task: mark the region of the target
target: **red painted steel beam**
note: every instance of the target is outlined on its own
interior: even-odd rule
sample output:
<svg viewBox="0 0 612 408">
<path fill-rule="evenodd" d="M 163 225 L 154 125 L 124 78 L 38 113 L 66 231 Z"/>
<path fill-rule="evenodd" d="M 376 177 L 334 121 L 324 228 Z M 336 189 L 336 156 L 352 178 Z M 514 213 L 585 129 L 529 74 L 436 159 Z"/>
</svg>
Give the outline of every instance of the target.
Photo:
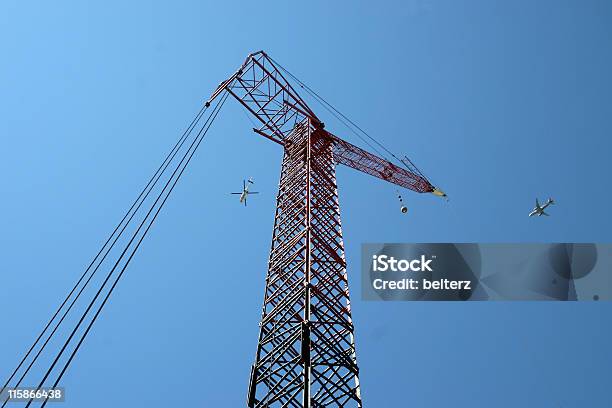
<svg viewBox="0 0 612 408">
<path fill-rule="evenodd" d="M 328 136 L 332 138 L 334 146 L 333 152 L 335 162 L 339 163 L 371 175 L 396 185 L 421 193 L 427 193 L 432 192 L 436 189 L 429 181 L 420 175 L 398 166 L 369 152 L 339 138 L 331 133 L 327 132 Z"/>
</svg>

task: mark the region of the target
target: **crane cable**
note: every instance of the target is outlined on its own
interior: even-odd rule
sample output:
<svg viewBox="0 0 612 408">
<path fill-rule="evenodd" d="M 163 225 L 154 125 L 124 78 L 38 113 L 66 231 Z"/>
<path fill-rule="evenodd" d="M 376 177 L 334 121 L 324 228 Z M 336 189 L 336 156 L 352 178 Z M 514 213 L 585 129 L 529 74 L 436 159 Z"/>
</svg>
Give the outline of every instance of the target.
<svg viewBox="0 0 612 408">
<path fill-rule="evenodd" d="M 189 125 L 142 190 L 88 266 L 44 327 L 4 384 L 0 389 L 0 393 L 7 388 L 39 344 L 45 334 L 75 293 L 90 271 L 92 272 L 61 317 L 14 387 L 18 386 L 38 359 L 45 347 L 56 332 L 95 274 L 145 201 L 168 168 L 202 118 L 209 106 L 204 105 L 191 121 Z M 226 94 L 217 104 L 202 126 L 196 137 L 175 170 L 145 218 L 143 224 L 157 203 L 191 150 L 189 158 L 180 172 L 151 222 L 132 253 L 121 273 L 122 275 L 158 214 L 192 157 L 217 115 L 227 96 Z M 79 323 L 56 358 L 55 365 L 76 331 L 107 282 L 108 278 L 99 290 L 89 307 L 81 317 Z M 112 274 L 142 226 L 142 223 L 125 249 L 109 275 Z M 41 387 L 53 368 L 51 367 L 45 376 L 39 387 Z M 85 334 L 74 351 L 72 357 L 84 339 Z M 103 304 L 96 314 L 94 321 L 102 309 Z M 66 364 L 62 373 L 67 369 L 69 363 Z M 110 295 L 109 291 L 104 304 Z M 91 270 L 98 260 L 97 266 Z M 2 406 L 6 406 L 7 400 Z M 27 406 L 31 404 L 31 399 Z M 93 325 L 92 321 L 89 327 Z"/>
<path fill-rule="evenodd" d="M 40 389 L 58 361 L 65 349 L 80 325 L 102 291 L 104 287 L 119 264 L 121 259 L 137 236 L 140 230 L 145 224 L 159 201 L 163 196 L 163 199 L 152 217 L 143 233 L 131 252 L 125 264 L 117 276 L 79 340 L 52 386 L 55 389 L 68 368 L 107 302 L 119 281 L 123 275 L 140 246 L 187 167 L 218 114 L 229 94 L 227 91 L 216 105 L 193 141 L 154 202 L 136 231 L 133 235 L 120 257 L 107 276 L 102 286 L 90 304 L 77 325 L 54 360 L 38 387 Z M 40 408 L 44 407 L 48 401 L 46 398 Z M 32 398 L 28 403 L 25 408 L 29 407 L 32 401 Z"/>
<path fill-rule="evenodd" d="M 227 92 L 219 101 L 199 131 L 177 166 L 145 216 L 113 267 L 106 277 L 104 281 L 68 338 L 55 358 L 39 384 L 37 390 L 41 388 L 53 370 L 74 336 L 105 287 L 142 228 L 157 206 L 157 210 L 149 221 L 148 225 L 132 250 L 123 267 L 115 279 L 98 308 L 63 367 L 52 387 L 57 386 L 92 327 L 128 266 L 170 195 L 209 129 L 226 99 L 228 94 Z M 34 399 L 30 399 L 25 408 L 29 408 Z M 46 398 L 41 407 L 45 406 L 48 400 Z M 161 204 L 156 206 L 162 198 Z"/>
<path fill-rule="evenodd" d="M 115 228 L 88 266 L 37 337 L 4 384 L 0 389 L 0 394 L 7 387 L 39 343 L 44 335 L 88 274 L 95 263 L 99 260 L 97 265 L 76 295 L 55 326 L 17 382 L 14 387 L 18 387 L 31 368 L 37 360 L 42 352 L 83 292 L 105 259 L 125 230 L 163 174 L 191 133 L 193 129 L 207 109 L 206 105 L 202 107 L 160 165 Z M 8 401 L 5 401 L 1 407 L 4 407 Z M 100 255 L 105 252 L 101 259 Z M 113 241 L 109 246 L 112 239 Z"/>
<path fill-rule="evenodd" d="M 90 276 L 74 298 L 69 306 L 55 326 L 14 387 L 19 386 L 48 343 L 93 277 L 108 254 L 127 227 L 156 184 L 171 162 L 183 145 L 195 126 L 208 108 L 204 105 L 198 112 L 149 180 L 138 196 L 124 215 L 85 270 L 54 313 L 3 385 L 0 389 L 0 395 L 10 383 L 39 343 L 44 335 L 47 331 L 91 270 L 94 264 L 99 260 L 98 265 L 95 267 Z M 104 252 L 106 253 L 100 259 L 100 255 Z M 8 401 L 5 401 L 2 407 L 4 407 Z M 113 241 L 109 247 L 111 240 Z"/>
</svg>

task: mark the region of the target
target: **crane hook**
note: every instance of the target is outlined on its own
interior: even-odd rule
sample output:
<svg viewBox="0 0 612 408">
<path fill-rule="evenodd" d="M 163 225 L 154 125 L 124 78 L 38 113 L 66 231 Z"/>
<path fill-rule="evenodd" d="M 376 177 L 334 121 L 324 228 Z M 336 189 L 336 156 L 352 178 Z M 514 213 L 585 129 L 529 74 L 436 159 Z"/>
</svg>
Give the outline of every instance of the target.
<svg viewBox="0 0 612 408">
<path fill-rule="evenodd" d="M 398 189 L 397 193 L 400 204 L 400 209 L 401 213 L 406 214 L 408 210 L 407 207 L 403 204 L 403 200 L 401 195 Z"/>
</svg>

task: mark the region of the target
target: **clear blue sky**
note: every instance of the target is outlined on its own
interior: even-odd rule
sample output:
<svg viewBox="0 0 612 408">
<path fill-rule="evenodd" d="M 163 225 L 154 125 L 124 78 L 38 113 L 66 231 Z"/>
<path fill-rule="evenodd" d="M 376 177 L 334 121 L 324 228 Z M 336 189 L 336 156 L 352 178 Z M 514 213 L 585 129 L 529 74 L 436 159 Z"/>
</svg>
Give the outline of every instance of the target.
<svg viewBox="0 0 612 408">
<path fill-rule="evenodd" d="M 451 203 L 405 191 L 410 213 L 401 216 L 393 186 L 346 168 L 337 169 L 365 407 L 612 407 L 609 383 L 612 360 L 611 303 L 378 303 L 360 301 L 360 245 L 365 242 L 612 242 L 612 219 L 607 211 L 610 200 L 612 108 L 612 3 L 605 1 L 486 1 L 310 2 L 299 6 L 292 2 L 150 1 L 58 2 L 4 0 L 0 6 L 0 124 L 2 192 L 0 203 L 0 273 L 1 279 L 0 378 L 4 380 L 17 361 L 204 100 L 253 50 L 264 49 L 394 151 L 407 154 L 451 196 Z M 65 378 L 69 407 L 179 406 L 244 407 L 249 368 L 254 358 L 281 156 L 279 147 L 250 132 L 251 124 L 235 103 L 229 101 Z M 227 194 L 253 175 L 260 193 L 245 211 Z M 536 198 L 555 197 L 557 204 L 546 219 L 526 218 Z M 359 142 L 313 104 L 334 134 Z M 185 386 L 189 392 L 166 392 Z"/>
</svg>

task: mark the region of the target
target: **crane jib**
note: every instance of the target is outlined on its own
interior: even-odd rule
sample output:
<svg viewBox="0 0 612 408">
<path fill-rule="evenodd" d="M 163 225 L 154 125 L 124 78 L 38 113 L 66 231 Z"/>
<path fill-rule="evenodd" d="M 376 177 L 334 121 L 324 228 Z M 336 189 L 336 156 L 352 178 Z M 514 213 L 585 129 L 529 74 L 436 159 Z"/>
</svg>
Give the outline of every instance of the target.
<svg viewBox="0 0 612 408">
<path fill-rule="evenodd" d="M 256 133 L 284 146 L 298 126 L 306 125 L 319 134 L 329 136 L 333 141 L 333 153 L 335 161 L 399 186 L 421 193 L 431 193 L 441 196 L 446 195 L 434 187 L 420 171 L 409 166 L 401 167 L 377 155 L 356 146 L 324 130 L 324 125 L 287 79 L 291 77 L 303 90 L 311 90 L 262 51 L 258 51 L 249 55 L 237 71 L 219 85 L 207 103 L 213 100 L 226 91 L 254 116 L 261 126 L 253 129 Z M 282 73 L 288 74 L 287 78 Z"/>
</svg>

